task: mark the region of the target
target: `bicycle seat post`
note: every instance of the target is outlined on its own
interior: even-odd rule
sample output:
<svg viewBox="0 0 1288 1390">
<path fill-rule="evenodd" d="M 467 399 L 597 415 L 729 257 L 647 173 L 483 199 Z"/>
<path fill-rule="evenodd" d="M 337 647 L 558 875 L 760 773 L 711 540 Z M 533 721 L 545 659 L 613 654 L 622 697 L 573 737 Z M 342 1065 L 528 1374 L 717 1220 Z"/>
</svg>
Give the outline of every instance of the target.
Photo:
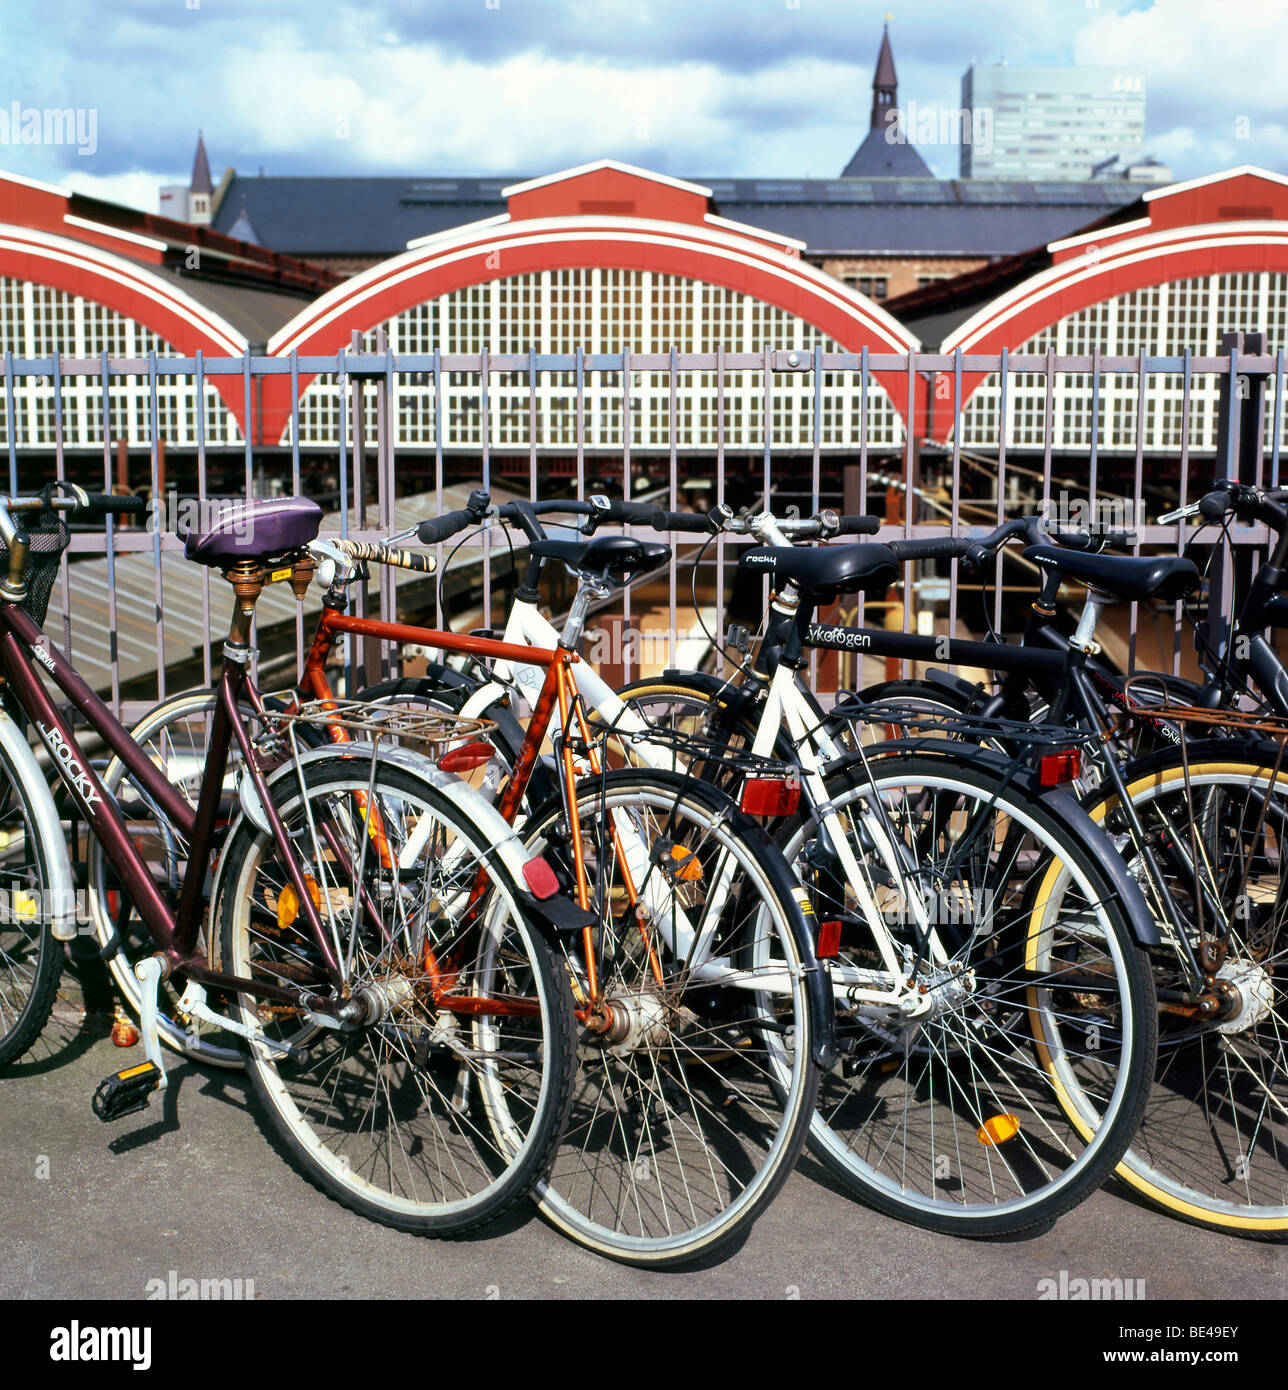
<svg viewBox="0 0 1288 1390">
<path fill-rule="evenodd" d="M 578 572 L 578 589 L 568 614 L 560 640 L 561 645 L 566 649 L 575 650 L 581 641 L 587 616 L 592 602 L 610 596 L 613 587 L 595 576 Z"/>
</svg>

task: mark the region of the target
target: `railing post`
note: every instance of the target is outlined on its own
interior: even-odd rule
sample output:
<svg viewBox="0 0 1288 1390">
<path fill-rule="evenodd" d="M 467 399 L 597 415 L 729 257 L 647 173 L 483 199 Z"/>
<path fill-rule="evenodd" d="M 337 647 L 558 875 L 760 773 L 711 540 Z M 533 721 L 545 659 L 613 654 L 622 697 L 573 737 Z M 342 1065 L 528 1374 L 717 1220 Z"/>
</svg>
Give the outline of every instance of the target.
<svg viewBox="0 0 1288 1390">
<path fill-rule="evenodd" d="M 1264 372 L 1238 371 L 1241 357 L 1263 355 L 1266 351 L 1266 334 L 1239 330 L 1220 334 L 1220 352 L 1230 358 L 1230 368 L 1220 376 L 1217 421 L 1217 469 L 1219 477 L 1234 478 L 1251 485 L 1259 485 L 1262 475 L 1266 381 Z M 1223 546 L 1217 548 L 1209 574 L 1208 612 L 1205 626 L 1208 645 L 1224 656 L 1229 634 L 1226 615 L 1237 612 L 1251 584 L 1256 558 L 1249 546 L 1236 549 L 1228 566 Z"/>
</svg>

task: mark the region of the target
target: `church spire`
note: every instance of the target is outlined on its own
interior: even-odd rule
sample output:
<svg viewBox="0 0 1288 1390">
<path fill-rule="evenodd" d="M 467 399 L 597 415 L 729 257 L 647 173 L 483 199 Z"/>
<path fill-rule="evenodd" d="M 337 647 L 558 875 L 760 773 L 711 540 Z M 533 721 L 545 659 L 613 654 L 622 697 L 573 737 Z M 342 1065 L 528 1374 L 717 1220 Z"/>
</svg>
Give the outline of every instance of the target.
<svg viewBox="0 0 1288 1390">
<path fill-rule="evenodd" d="M 888 24 L 883 27 L 883 34 L 872 85 L 874 93 L 869 130 L 883 130 L 892 121 L 898 122 L 897 93 L 897 79 L 888 32 Z"/>
<path fill-rule="evenodd" d="M 213 187 L 208 159 L 202 134 L 199 130 L 199 136 L 195 156 L 189 192 L 196 194 L 203 194 L 210 195 L 213 191 Z"/>
</svg>

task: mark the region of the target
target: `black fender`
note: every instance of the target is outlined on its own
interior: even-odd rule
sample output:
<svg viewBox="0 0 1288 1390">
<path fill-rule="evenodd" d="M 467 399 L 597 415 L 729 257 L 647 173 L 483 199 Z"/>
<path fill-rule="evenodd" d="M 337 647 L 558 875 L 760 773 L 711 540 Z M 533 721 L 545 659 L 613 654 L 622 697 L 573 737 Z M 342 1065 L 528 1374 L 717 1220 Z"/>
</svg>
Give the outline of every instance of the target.
<svg viewBox="0 0 1288 1390">
<path fill-rule="evenodd" d="M 677 796 L 682 792 L 706 803 L 705 808 L 713 819 L 723 815 L 746 843 L 790 910 L 789 927 L 801 961 L 814 1036 L 811 1058 L 822 1070 L 830 1070 L 839 1058 L 835 1039 L 834 1004 L 829 977 L 817 958 L 816 947 L 817 922 L 802 904 L 808 900 L 792 870 L 769 834 L 757 820 L 742 812 L 726 793 L 706 782 L 667 770 L 648 770 L 647 779 L 651 784 L 671 783 Z M 614 782 L 642 780 L 637 770 L 625 769 L 606 773 L 587 784 L 597 794 L 611 792 Z M 562 799 L 557 795 L 536 808 L 527 820 L 525 833 L 563 810 Z"/>
<path fill-rule="evenodd" d="M 1041 787 L 1036 769 L 1020 767 L 997 751 L 972 745 L 969 753 L 971 772 L 983 770 L 1030 796 L 1042 809 L 1061 821 L 1070 834 L 1084 843 L 1106 876 L 1128 916 L 1135 941 L 1143 947 L 1160 946 L 1163 942 L 1143 892 L 1109 837 L 1072 795 L 1058 788 Z M 937 758 L 961 766 L 964 746 L 958 741 L 928 738 L 899 741 L 839 759 L 826 769 L 827 776 L 844 775 L 861 784 L 869 780 L 864 761 L 914 756 Z"/>
</svg>

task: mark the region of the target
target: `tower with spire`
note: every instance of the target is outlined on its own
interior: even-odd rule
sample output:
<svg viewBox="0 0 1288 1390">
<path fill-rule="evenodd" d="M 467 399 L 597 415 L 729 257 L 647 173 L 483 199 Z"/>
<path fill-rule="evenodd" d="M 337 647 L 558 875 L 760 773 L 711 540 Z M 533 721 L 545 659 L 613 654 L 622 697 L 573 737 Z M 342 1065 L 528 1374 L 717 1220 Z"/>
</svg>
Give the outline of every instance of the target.
<svg viewBox="0 0 1288 1390">
<path fill-rule="evenodd" d="M 842 172 L 842 177 L 932 178 L 932 173 L 916 150 L 907 140 L 898 103 L 897 78 L 887 23 L 884 28 L 872 84 L 873 96 L 868 133 Z"/>
<path fill-rule="evenodd" d="M 199 130 L 198 140 L 188 194 L 188 221 L 196 225 L 209 225 L 213 218 L 212 200 L 214 190 L 203 135 Z"/>
</svg>

